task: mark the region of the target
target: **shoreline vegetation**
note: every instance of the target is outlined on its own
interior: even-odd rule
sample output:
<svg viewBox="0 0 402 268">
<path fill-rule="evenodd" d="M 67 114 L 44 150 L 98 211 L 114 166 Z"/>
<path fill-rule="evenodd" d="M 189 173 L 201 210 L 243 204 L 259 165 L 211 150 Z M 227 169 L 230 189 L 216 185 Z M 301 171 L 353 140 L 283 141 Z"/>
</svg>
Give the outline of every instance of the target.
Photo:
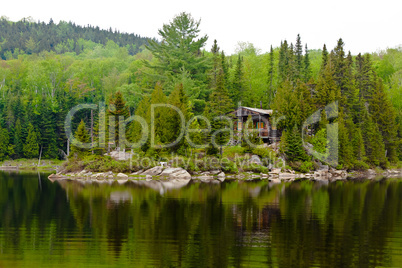
<svg viewBox="0 0 402 268">
<path fill-rule="evenodd" d="M 112 183 L 116 181 L 121 185 L 129 181 L 144 181 L 149 182 L 153 181 L 160 182 L 170 182 L 172 188 L 177 188 L 174 186 L 184 186 L 183 183 L 193 180 L 199 181 L 205 183 L 221 183 L 227 180 L 249 181 L 256 180 L 266 180 L 273 183 L 290 182 L 298 180 L 305 180 L 326 182 L 330 182 L 340 180 L 367 179 L 367 180 L 387 178 L 402 178 L 402 169 L 375 170 L 371 169 L 364 171 L 345 172 L 345 170 L 325 169 L 307 173 L 297 173 L 292 170 L 274 169 L 266 173 L 242 172 L 234 174 L 228 174 L 220 170 L 215 170 L 200 172 L 196 172 L 191 174 L 186 170 L 180 167 L 176 168 L 168 167 L 156 166 L 146 170 L 142 170 L 128 174 L 124 173 L 115 173 L 111 171 L 107 172 L 93 172 L 85 169 L 80 171 L 63 173 L 61 172 L 52 174 L 48 177 L 52 182 L 62 180 L 69 180 L 80 181 L 86 183 L 94 182 L 101 183 Z"/>
<path fill-rule="evenodd" d="M 42 160 L 34 159 L 17 159 L 15 160 L 6 160 L 2 162 L 0 162 L 0 171 L 56 171 L 56 173 L 59 169 L 66 161 L 64 160 L 50 159 L 52 160 L 46 159 Z"/>
<path fill-rule="evenodd" d="M 266 180 L 273 183 L 288 182 L 299 180 L 324 181 L 330 182 L 339 180 L 358 179 L 402 178 L 402 172 L 401 163 L 387 169 L 376 168 L 365 170 L 339 170 L 315 162 L 316 169 L 306 172 L 296 171 L 289 166 L 275 167 L 271 163 L 266 166 L 263 165 L 271 160 L 262 158 L 255 154 L 248 153 L 240 155 L 231 156 L 226 152 L 224 160 L 197 155 L 193 159 L 178 156 L 156 160 L 145 157 L 128 160 L 117 160 L 109 156 L 100 156 L 94 155 L 81 159 L 70 159 L 66 161 L 52 160 L 23 159 L 3 161 L 0 165 L 0 171 L 47 172 L 53 172 L 48 177 L 51 181 L 66 180 L 80 181 L 84 183 L 96 182 L 101 183 L 112 183 L 116 181 L 121 184 L 130 181 L 152 181 L 169 183 L 176 187 L 192 180 L 208 183 L 220 183 L 226 180 Z M 141 168 L 140 164 L 145 164 Z"/>
<path fill-rule="evenodd" d="M 363 178 L 372 179 L 376 177 L 402 177 L 402 167 L 400 163 L 387 169 L 373 168 L 358 170 L 351 170 L 337 169 L 323 164 L 317 160 L 311 162 L 313 166 L 306 168 L 293 163 L 291 167 L 273 150 L 265 146 L 259 146 L 249 153 L 244 152 L 244 148 L 240 146 L 231 146 L 223 149 L 223 155 L 219 157 L 209 156 L 201 150 L 196 151 L 189 157 L 163 154 L 156 159 L 137 154 L 131 155 L 128 160 L 120 160 L 115 150 L 110 156 L 89 155 L 83 158 L 71 158 L 62 164 L 56 173 L 49 176 L 50 179 L 71 179 L 87 181 L 138 180 L 176 181 L 193 179 L 205 182 L 222 182 L 226 179 L 248 180 L 253 179 L 266 179 L 273 182 L 292 181 L 299 179 L 322 181 L 342 180 L 350 178 Z"/>
</svg>

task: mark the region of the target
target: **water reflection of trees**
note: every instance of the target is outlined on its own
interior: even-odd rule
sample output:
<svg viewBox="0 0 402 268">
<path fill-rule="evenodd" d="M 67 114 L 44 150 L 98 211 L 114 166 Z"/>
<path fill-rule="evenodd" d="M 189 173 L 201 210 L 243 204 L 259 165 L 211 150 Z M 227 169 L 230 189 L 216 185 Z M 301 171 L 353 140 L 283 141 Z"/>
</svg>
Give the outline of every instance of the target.
<svg viewBox="0 0 402 268">
<path fill-rule="evenodd" d="M 263 265 L 285 267 L 300 266 L 304 267 L 319 266 L 329 266 L 342 267 L 346 265 L 367 266 L 393 265 L 401 261 L 390 249 L 401 248 L 402 237 L 398 232 L 402 221 L 401 208 L 402 182 L 386 180 L 379 182 L 340 182 L 325 184 L 306 182 L 271 185 L 264 181 L 256 182 L 225 182 L 221 184 L 205 184 L 191 182 L 181 189 L 172 189 L 162 192 L 155 188 L 148 188 L 146 183 L 83 184 L 72 181 L 64 181 L 53 184 L 43 180 L 41 193 L 38 189 L 37 182 L 24 177 L 19 182 L 13 178 L 0 179 L 0 243 L 9 244 L 9 238 L 4 230 L 9 226 L 19 227 L 20 239 L 13 244 L 16 250 L 29 241 L 29 236 L 21 239 L 22 229 L 34 225 L 46 231 L 53 226 L 58 243 L 54 247 L 61 252 L 71 252 L 73 246 L 80 248 L 81 254 L 90 253 L 86 258 L 86 263 L 114 263 L 159 266 L 206 266 L 211 267 Z M 71 262 L 80 257 L 77 252 L 70 257 Z M 77 243 L 66 243 L 72 234 Z M 39 243 L 37 247 L 47 248 L 46 243 Z M 32 215 L 43 215 L 39 220 Z M 43 209 L 53 211 L 42 213 Z M 389 240 L 392 235 L 398 239 Z"/>
</svg>

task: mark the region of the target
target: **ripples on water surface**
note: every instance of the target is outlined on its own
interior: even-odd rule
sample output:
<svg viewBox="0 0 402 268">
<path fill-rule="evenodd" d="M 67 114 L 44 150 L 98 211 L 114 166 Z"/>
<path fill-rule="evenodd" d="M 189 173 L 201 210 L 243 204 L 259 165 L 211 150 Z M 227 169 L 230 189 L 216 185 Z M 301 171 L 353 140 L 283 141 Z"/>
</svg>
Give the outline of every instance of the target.
<svg viewBox="0 0 402 268">
<path fill-rule="evenodd" d="M 277 184 L 270 184 L 266 181 L 243 182 L 227 181 L 221 184 L 204 184 L 191 182 L 182 188 L 168 190 L 163 186 L 154 183 L 150 189 L 145 182 L 128 182 L 124 184 L 85 184 L 71 181 L 51 182 L 42 174 L 41 179 L 37 175 L 0 173 L 0 267 L 125 267 L 262 267 L 402 267 L 402 180 L 392 179 L 377 181 L 347 181 L 322 184 L 307 181 Z"/>
</svg>

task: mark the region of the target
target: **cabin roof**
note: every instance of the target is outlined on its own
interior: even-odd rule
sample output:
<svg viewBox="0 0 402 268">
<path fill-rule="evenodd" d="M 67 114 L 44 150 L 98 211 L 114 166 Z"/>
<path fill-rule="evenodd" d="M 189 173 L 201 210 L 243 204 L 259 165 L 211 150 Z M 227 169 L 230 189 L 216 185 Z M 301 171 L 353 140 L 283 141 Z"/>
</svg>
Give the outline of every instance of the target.
<svg viewBox="0 0 402 268">
<path fill-rule="evenodd" d="M 262 109 L 254 108 L 242 106 L 238 107 L 234 112 L 235 113 L 240 109 L 244 109 L 249 110 L 255 113 L 268 115 L 272 115 L 273 111 L 274 110 Z"/>
<path fill-rule="evenodd" d="M 258 113 L 265 114 L 269 114 L 270 116 L 273 112 L 273 110 L 263 109 L 254 108 L 246 107 L 241 107 Z"/>
</svg>

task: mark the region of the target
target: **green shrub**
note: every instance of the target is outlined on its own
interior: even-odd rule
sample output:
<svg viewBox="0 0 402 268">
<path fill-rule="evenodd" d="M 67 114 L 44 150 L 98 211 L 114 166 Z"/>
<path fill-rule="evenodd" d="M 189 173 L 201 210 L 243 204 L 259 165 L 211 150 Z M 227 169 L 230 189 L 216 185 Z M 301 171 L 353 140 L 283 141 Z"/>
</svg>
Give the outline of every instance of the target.
<svg viewBox="0 0 402 268">
<path fill-rule="evenodd" d="M 92 155 L 88 155 L 81 160 L 73 159 L 69 159 L 64 166 L 65 172 L 70 172 L 83 170 L 83 169 L 94 172 L 104 172 L 111 171 L 116 173 L 123 172 L 127 172 L 136 171 L 140 169 L 140 167 L 135 165 L 135 161 L 130 164 L 130 161 L 121 161 L 115 160 L 109 156 Z"/>
<path fill-rule="evenodd" d="M 244 154 L 245 150 L 245 148 L 240 146 L 226 146 L 228 147 L 224 147 L 223 153 L 223 157 L 231 158 L 232 159 L 236 157 L 236 155 L 240 155 Z"/>
<path fill-rule="evenodd" d="M 264 166 L 269 166 L 267 165 L 272 164 L 277 165 L 279 162 L 280 164 L 280 159 L 277 155 L 272 149 L 260 146 L 255 148 L 254 148 L 252 153 L 259 156 Z"/>
<path fill-rule="evenodd" d="M 315 166 L 313 162 L 309 161 L 293 161 L 295 162 L 291 162 L 290 165 L 293 170 L 304 173 L 307 173 L 315 169 Z"/>
<path fill-rule="evenodd" d="M 359 160 L 355 160 L 357 161 L 354 161 L 353 165 L 353 169 L 356 170 L 362 170 L 360 171 L 366 170 L 370 168 L 368 164 L 363 161 Z"/>
<path fill-rule="evenodd" d="M 304 161 L 300 167 L 300 170 L 299 171 L 303 173 L 307 173 L 313 170 L 314 169 L 313 164 L 311 161 L 305 161 L 305 163 Z"/>
<path fill-rule="evenodd" d="M 231 161 L 223 161 L 222 164 L 222 169 L 225 173 L 229 173 L 233 174 L 238 173 L 238 169 L 236 163 L 235 163 Z"/>
<path fill-rule="evenodd" d="M 246 165 L 242 167 L 244 172 L 250 171 L 254 173 L 268 173 L 269 171 L 269 169 L 267 167 L 259 165 L 253 164 L 248 164 L 250 165 Z"/>
</svg>

